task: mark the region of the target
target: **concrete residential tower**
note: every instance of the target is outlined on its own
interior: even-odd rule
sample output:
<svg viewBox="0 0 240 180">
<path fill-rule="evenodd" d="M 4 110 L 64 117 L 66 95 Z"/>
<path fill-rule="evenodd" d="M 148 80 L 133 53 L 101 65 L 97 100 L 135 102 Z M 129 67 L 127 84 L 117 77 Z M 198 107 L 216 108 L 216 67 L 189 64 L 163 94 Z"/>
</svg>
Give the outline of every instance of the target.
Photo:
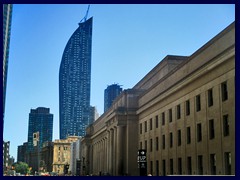
<svg viewBox="0 0 240 180">
<path fill-rule="evenodd" d="M 85 128 L 88 126 L 89 122 L 90 96 L 91 69 L 91 59 L 92 37 L 92 24 L 93 18 L 86 19 L 87 14 L 84 19 L 79 24 L 79 26 L 72 35 L 69 40 L 64 50 L 60 67 L 59 76 L 59 93 L 60 131 L 60 139 L 65 139 L 70 135 L 83 136 L 85 133 Z"/>
</svg>

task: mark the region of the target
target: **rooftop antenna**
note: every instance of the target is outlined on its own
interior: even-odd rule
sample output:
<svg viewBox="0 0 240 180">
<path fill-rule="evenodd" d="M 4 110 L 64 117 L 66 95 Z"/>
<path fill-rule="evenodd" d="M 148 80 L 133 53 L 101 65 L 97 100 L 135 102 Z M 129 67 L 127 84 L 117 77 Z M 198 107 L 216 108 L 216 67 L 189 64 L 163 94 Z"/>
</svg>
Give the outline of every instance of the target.
<svg viewBox="0 0 240 180">
<path fill-rule="evenodd" d="M 89 11 L 90 5 L 89 3 L 88 8 L 86 14 L 82 20 L 81 19 L 80 23 L 84 21 L 84 23 L 87 19 L 88 13 Z"/>
</svg>

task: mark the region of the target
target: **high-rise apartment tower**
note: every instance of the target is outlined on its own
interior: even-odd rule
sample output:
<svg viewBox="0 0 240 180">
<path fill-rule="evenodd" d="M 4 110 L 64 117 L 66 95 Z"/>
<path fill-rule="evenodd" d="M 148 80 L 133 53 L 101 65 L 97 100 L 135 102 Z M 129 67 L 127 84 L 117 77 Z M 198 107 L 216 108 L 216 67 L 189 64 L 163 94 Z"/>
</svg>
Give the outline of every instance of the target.
<svg viewBox="0 0 240 180">
<path fill-rule="evenodd" d="M 90 98 L 91 69 L 91 60 L 92 38 L 92 26 L 93 18 L 85 19 L 79 23 L 79 27 L 75 31 L 70 38 L 64 50 L 60 67 L 59 76 L 59 99 L 60 135 L 60 139 L 64 139 L 72 135 L 81 136 L 85 136 L 85 129 L 89 124 Z"/>
<path fill-rule="evenodd" d="M 104 112 L 106 112 L 111 106 L 116 97 L 122 92 L 122 87 L 121 89 L 120 85 L 116 84 L 111 84 L 113 85 L 110 85 L 105 89 L 104 94 Z"/>
</svg>

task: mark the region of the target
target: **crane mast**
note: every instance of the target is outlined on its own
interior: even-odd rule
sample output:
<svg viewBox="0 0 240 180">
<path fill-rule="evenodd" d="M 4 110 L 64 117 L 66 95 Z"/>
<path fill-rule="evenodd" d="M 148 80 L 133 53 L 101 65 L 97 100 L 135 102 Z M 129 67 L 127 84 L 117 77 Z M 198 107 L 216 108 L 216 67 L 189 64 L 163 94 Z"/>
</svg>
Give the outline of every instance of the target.
<svg viewBox="0 0 240 180">
<path fill-rule="evenodd" d="M 80 23 L 84 21 L 84 23 L 87 19 L 88 14 L 90 6 L 89 4 L 88 7 L 86 14 L 82 20 L 81 19 Z"/>
</svg>

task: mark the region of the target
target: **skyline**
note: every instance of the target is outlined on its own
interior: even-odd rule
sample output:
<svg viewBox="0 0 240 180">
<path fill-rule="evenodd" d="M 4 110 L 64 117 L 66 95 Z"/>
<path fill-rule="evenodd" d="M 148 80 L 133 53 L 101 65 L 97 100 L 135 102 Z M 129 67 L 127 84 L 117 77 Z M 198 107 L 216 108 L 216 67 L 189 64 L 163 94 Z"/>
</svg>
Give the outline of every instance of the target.
<svg viewBox="0 0 240 180">
<path fill-rule="evenodd" d="M 94 17 L 93 27 L 91 98 L 91 105 L 96 106 L 99 114 L 103 114 L 104 100 L 104 90 L 109 85 L 116 83 L 123 85 L 123 89 L 131 88 L 139 81 L 167 55 L 178 55 L 189 56 L 224 29 L 235 20 L 235 5 L 140 5 L 91 5 L 88 17 Z M 87 5 L 13 5 L 13 11 L 8 72 L 4 130 L 4 140 L 10 141 L 10 155 L 17 159 L 17 146 L 22 144 L 27 141 L 27 135 L 28 113 L 31 108 L 43 107 L 50 108 L 50 112 L 54 115 L 53 132 L 53 140 L 59 139 L 59 123 L 58 74 L 63 50 L 73 31 L 77 28 L 78 24 L 86 13 Z M 20 137 L 19 133 L 20 129 L 23 131 Z"/>
</svg>

